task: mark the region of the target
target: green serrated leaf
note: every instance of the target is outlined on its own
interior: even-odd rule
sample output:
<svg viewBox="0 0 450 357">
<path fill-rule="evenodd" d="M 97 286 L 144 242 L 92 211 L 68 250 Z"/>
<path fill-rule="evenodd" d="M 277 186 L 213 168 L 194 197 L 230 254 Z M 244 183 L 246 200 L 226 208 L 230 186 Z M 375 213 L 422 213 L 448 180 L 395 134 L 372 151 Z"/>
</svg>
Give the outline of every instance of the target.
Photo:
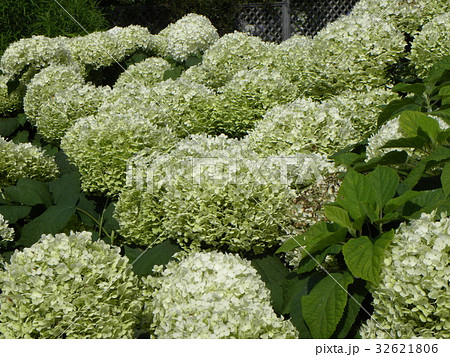
<svg viewBox="0 0 450 357">
<path fill-rule="evenodd" d="M 252 266 L 256 269 L 269 290 L 271 294 L 272 305 L 276 313 L 281 313 L 283 306 L 283 290 L 281 285 L 283 281 L 289 273 L 289 271 L 277 257 L 271 256 L 266 256 L 266 257 L 254 259 L 251 262 Z"/>
<path fill-rule="evenodd" d="M 135 249 L 125 246 L 125 254 L 129 259 L 133 270 L 136 275 L 143 276 L 154 275 L 153 271 L 154 265 L 164 265 L 173 259 L 173 255 L 182 250 L 179 246 L 170 240 L 165 240 L 165 241 L 144 251 L 140 249 Z"/>
<path fill-rule="evenodd" d="M 377 122 L 377 126 L 380 127 L 389 120 L 397 116 L 403 111 L 408 110 L 420 110 L 420 104 L 416 103 L 417 98 L 413 97 L 406 97 L 404 98 L 395 100 L 390 102 L 383 110 L 379 115 Z"/>
<path fill-rule="evenodd" d="M 29 138 L 29 132 L 24 130 L 20 131 L 12 138 L 12 140 L 13 142 L 17 144 L 23 143 L 27 143 Z"/>
<path fill-rule="evenodd" d="M 400 196 L 392 199 L 387 202 L 384 208 L 384 212 L 385 214 L 393 212 L 406 204 L 406 203 L 419 194 L 419 192 L 415 191 L 409 190 Z"/>
<path fill-rule="evenodd" d="M 14 224 L 19 220 L 28 216 L 31 210 L 31 207 L 25 206 L 6 205 L 2 205 L 1 207 L 0 205 L 0 214 L 2 214 L 6 220 L 8 220 L 10 224 Z"/>
<path fill-rule="evenodd" d="M 353 282 L 353 277 L 347 272 L 342 274 L 338 273 L 333 273 L 321 280 L 311 291 L 308 295 L 302 297 L 303 317 L 310 331 L 313 338 L 319 338 L 323 339 L 328 338 L 333 334 L 344 312 L 345 307 L 347 303 L 347 286 Z"/>
<path fill-rule="evenodd" d="M 397 173 L 394 169 L 387 167 L 382 166 L 378 166 L 374 171 L 367 175 L 367 178 L 371 185 L 375 193 L 375 199 L 379 210 L 381 210 L 389 200 L 393 198 L 396 192 L 400 179 Z"/>
<path fill-rule="evenodd" d="M 369 237 L 363 236 L 351 239 L 344 245 L 343 252 L 345 261 L 348 267 L 354 276 L 374 283 L 378 282 L 381 265 L 385 250 L 394 236 L 394 231 L 392 230 L 383 234 L 372 242 Z"/>
<path fill-rule="evenodd" d="M 438 122 L 434 119 L 423 113 L 416 111 L 403 111 L 399 117 L 400 129 L 407 137 L 411 137 L 420 136 L 428 137 L 435 140 L 437 135 L 440 130 Z"/>
<path fill-rule="evenodd" d="M 52 205 L 52 197 L 48 189 L 46 184 L 27 178 L 20 178 L 15 186 L 11 186 L 4 188 L 4 192 L 10 201 L 22 204 L 22 205 L 33 206 L 40 204 L 43 204 L 48 207 Z"/>
<path fill-rule="evenodd" d="M 382 146 L 382 148 L 415 148 L 419 149 L 424 147 L 426 145 L 427 141 L 423 136 L 413 136 L 415 137 L 404 138 L 392 140 L 387 141 L 385 145 Z"/>
<path fill-rule="evenodd" d="M 81 190 L 80 175 L 77 173 L 71 173 L 69 174 L 65 174 L 60 178 L 49 183 L 49 189 L 53 196 L 54 204 L 62 206 L 75 206 L 79 198 Z"/>
<path fill-rule="evenodd" d="M 77 208 L 77 213 L 81 221 L 86 228 L 93 229 L 95 228 L 100 219 L 99 215 L 96 211 L 96 206 L 95 202 L 87 199 L 85 195 L 82 192 L 79 196 L 76 208 Z"/>
<path fill-rule="evenodd" d="M 327 218 L 331 221 L 340 225 L 340 226 L 350 228 L 351 226 L 351 222 L 348 214 L 347 211 L 337 206 L 330 205 L 326 205 L 324 208 L 325 214 Z"/>
<path fill-rule="evenodd" d="M 335 255 L 341 252 L 343 245 L 341 244 L 334 244 L 316 254 L 312 257 L 308 255 L 300 261 L 299 265 L 296 271 L 299 275 L 307 272 L 309 272 L 319 265 L 323 263 L 327 255 Z"/>
</svg>

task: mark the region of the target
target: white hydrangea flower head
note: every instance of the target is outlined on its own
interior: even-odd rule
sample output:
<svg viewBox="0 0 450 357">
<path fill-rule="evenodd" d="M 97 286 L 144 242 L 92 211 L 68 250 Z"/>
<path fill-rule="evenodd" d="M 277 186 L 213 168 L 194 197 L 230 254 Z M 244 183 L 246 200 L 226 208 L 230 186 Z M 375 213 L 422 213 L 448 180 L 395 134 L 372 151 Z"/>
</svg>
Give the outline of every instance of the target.
<svg viewBox="0 0 450 357">
<path fill-rule="evenodd" d="M 141 62 L 134 64 L 127 68 L 127 70 L 121 73 L 114 86 L 114 88 L 118 88 L 123 87 L 130 85 L 143 86 L 150 87 L 164 80 L 164 72 L 172 67 L 165 59 L 155 57 L 151 57 Z"/>
<path fill-rule="evenodd" d="M 0 271 L 0 285 L 2 289 L 0 296 L 0 332 L 6 338 L 57 338 L 63 336 L 67 338 L 134 338 L 134 329 L 143 307 L 140 295 L 139 282 L 131 269 L 127 258 L 120 255 L 120 248 L 111 246 L 100 240 L 93 242 L 91 232 L 72 233 L 68 234 L 43 235 L 40 240 L 29 248 L 13 253 L 10 264 L 6 263 L 4 271 Z"/>
<path fill-rule="evenodd" d="M 434 17 L 445 12 L 450 11 L 450 3 L 446 0 L 359 0 L 352 9 L 352 14 L 357 15 L 366 14 L 389 21 L 393 25 L 401 31 L 409 34 L 413 34 L 428 22 Z"/>
<path fill-rule="evenodd" d="M 28 85 L 26 94 L 24 98 L 24 109 L 25 113 L 31 122 L 35 122 L 39 116 L 39 112 L 41 105 L 53 97 L 59 92 L 63 91 L 74 85 L 83 85 L 84 81 L 78 67 L 72 66 L 50 66 L 37 73 Z"/>
<path fill-rule="evenodd" d="M 9 224 L 8 219 L 7 221 L 1 213 L 0 215 L 0 241 L 13 241 L 15 233 L 13 228 L 8 226 L 10 225 Z"/>
<path fill-rule="evenodd" d="M 43 149 L 34 146 L 30 143 L 15 144 L 14 142 L 6 140 L 0 136 L 0 187 L 4 187 L 16 184 L 20 178 L 28 178 L 35 179 L 39 181 L 49 181 L 56 178 L 59 174 L 58 167 L 53 157 L 49 157 Z"/>
<path fill-rule="evenodd" d="M 290 174 L 288 164 L 294 164 L 310 158 L 291 158 L 291 162 L 287 163 L 285 158 L 261 158 L 257 153 L 250 151 L 244 143 L 234 139 L 230 139 L 223 135 L 216 137 L 200 134 L 181 140 L 170 153 L 150 156 L 144 153 L 136 157 L 135 161 L 129 163 L 130 170 L 127 177 L 127 186 L 122 192 L 116 207 L 116 216 L 121 228 L 121 234 L 129 241 L 143 245 L 155 244 L 169 238 L 176 240 L 179 244 L 187 249 L 225 247 L 232 252 L 249 251 L 260 253 L 277 244 L 278 238 L 282 233 L 281 225 L 289 225 L 295 192 L 290 187 L 291 181 L 297 177 Z M 302 169 L 312 176 L 315 168 L 312 158 L 308 171 L 305 164 Z"/>
<path fill-rule="evenodd" d="M 15 90 L 8 94 L 8 88 L 7 84 L 9 79 L 9 77 L 0 74 L 0 116 L 17 111 L 21 109 L 23 104 L 23 96 L 24 98 L 26 88 L 25 85 L 21 84 Z"/>
<path fill-rule="evenodd" d="M 139 50 L 145 52 L 150 52 L 154 51 L 156 47 L 155 42 L 156 35 L 152 35 L 147 28 L 137 25 L 131 25 L 127 27 L 115 27 L 107 31 L 109 33 L 113 35 L 117 40 L 125 56 L 128 56 Z"/>
<path fill-rule="evenodd" d="M 284 320 L 275 314 L 270 303 L 270 293 L 256 271 L 247 260 L 241 258 L 237 255 L 215 252 L 197 252 L 189 255 L 180 261 L 171 261 L 158 279 L 153 282 L 157 287 L 148 305 L 153 314 L 153 332 L 156 338 L 298 338 L 298 333 L 290 321 Z"/>
<path fill-rule="evenodd" d="M 82 188 L 88 192 L 94 192 L 105 193 L 109 195 L 116 195 L 122 190 L 125 183 L 126 171 L 126 161 L 141 150 L 148 148 L 160 148 L 171 147 L 176 139 L 173 133 L 167 127 L 158 127 L 147 117 L 140 116 L 135 113 L 105 112 L 100 111 L 95 115 L 81 118 L 71 127 L 67 131 L 61 142 L 61 146 L 71 162 L 77 166 L 81 174 Z"/>
<path fill-rule="evenodd" d="M 381 148 L 389 141 L 399 139 L 405 137 L 405 135 L 401 130 L 399 116 L 388 121 L 381 126 L 376 133 L 375 133 L 369 138 L 368 143 L 366 150 L 366 162 L 376 157 L 380 157 L 391 151 L 396 151 L 396 148 Z M 448 129 L 450 126 L 444 121 L 441 118 L 433 116 L 429 116 L 437 121 L 439 125 L 441 130 Z M 401 148 L 405 151 L 411 155 L 420 155 L 420 153 L 416 150 L 408 148 Z"/>
<path fill-rule="evenodd" d="M 33 119 L 39 133 L 48 141 L 59 142 L 65 134 L 66 131 L 80 118 L 96 114 L 103 101 L 108 97 L 111 91 L 110 87 L 96 87 L 92 85 L 75 84 L 56 93 L 47 100 L 41 103 L 36 115 Z"/>
<path fill-rule="evenodd" d="M 162 30 L 159 34 L 167 39 L 167 46 L 166 50 L 168 55 L 178 61 L 184 61 L 190 56 L 200 56 L 214 43 L 219 39 L 219 35 L 216 29 L 212 24 L 209 19 L 204 16 L 191 13 L 186 15 L 176 22 L 171 24 L 166 28 Z"/>
<path fill-rule="evenodd" d="M 448 283 L 450 279 L 450 218 L 444 213 L 439 217 L 433 212 L 429 214 L 423 213 L 419 219 L 411 220 L 408 224 L 402 223 L 397 230 L 394 238 L 387 250 L 382 264 L 379 284 L 370 286 L 374 299 L 373 303 L 374 308 L 373 319 L 368 320 L 360 329 L 361 337 L 366 338 L 450 338 L 450 318 L 448 312 L 450 308 L 450 289 Z"/>
<path fill-rule="evenodd" d="M 412 44 L 410 58 L 412 63 L 415 67 L 418 74 L 423 77 L 426 77 L 434 63 L 446 56 L 450 55 L 450 11 L 433 18 L 430 22 L 429 22 L 423 26 L 422 30 L 417 34 L 415 36 Z"/>
<path fill-rule="evenodd" d="M 314 37 L 311 53 L 313 59 L 311 71 L 315 72 L 313 86 L 308 90 L 314 95 L 322 96 L 330 93 L 336 93 L 344 89 L 367 90 L 376 87 L 384 86 L 386 82 L 386 69 L 388 65 L 393 64 L 404 55 L 404 48 L 406 44 L 403 34 L 388 22 L 375 18 L 369 14 L 362 14 L 357 16 L 353 15 L 343 16 L 334 22 L 330 23 Z"/>
<path fill-rule="evenodd" d="M 37 71 L 50 65 L 71 64 L 71 55 L 66 46 L 67 38 L 64 37 L 50 38 L 43 36 L 33 36 L 33 37 L 20 40 L 11 44 L 5 51 L 2 56 L 0 62 L 0 68 L 2 73 L 10 78 L 15 75 L 19 75 L 27 66 L 31 67 Z"/>
<path fill-rule="evenodd" d="M 270 49 L 274 47 L 267 44 L 257 37 L 238 32 L 234 32 L 225 35 L 212 45 L 204 54 L 202 64 L 208 85 L 213 88 L 217 88 L 222 86 L 227 82 L 238 72 L 244 69 L 261 68 L 264 64 L 270 54 Z"/>
</svg>

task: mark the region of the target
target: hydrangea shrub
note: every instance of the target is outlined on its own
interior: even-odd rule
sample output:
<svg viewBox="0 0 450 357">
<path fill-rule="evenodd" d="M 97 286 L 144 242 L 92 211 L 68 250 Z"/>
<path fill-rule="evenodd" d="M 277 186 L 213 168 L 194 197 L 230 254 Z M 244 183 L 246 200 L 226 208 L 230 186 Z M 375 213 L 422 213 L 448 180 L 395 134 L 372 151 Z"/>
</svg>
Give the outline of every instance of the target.
<svg viewBox="0 0 450 357">
<path fill-rule="evenodd" d="M 434 63 L 435 63 L 442 58 L 450 54 L 450 4 L 449 6 L 449 12 L 444 13 L 434 18 L 429 22 L 423 26 L 422 30 L 417 34 L 415 36 L 412 44 L 410 58 L 419 76 L 426 77 Z"/>
<path fill-rule="evenodd" d="M 14 238 L 15 233 L 13 228 L 9 227 L 9 224 L 8 219 L 7 221 L 1 213 L 0 216 L 0 241 L 12 241 Z"/>
<path fill-rule="evenodd" d="M 259 253 L 277 244 L 278 238 L 282 233 L 281 226 L 288 224 L 293 205 L 294 192 L 289 186 L 289 175 L 284 182 L 282 175 L 282 162 L 262 158 L 248 149 L 244 143 L 224 136 L 214 137 L 203 135 L 195 135 L 190 138 L 184 139 L 167 155 L 149 157 L 144 154 L 136 158 L 128 175 L 128 185 L 120 195 L 115 214 L 121 228 L 121 233 L 128 241 L 142 245 L 150 245 L 168 238 L 174 239 L 182 246 L 189 249 L 200 247 L 218 248 L 224 247 L 233 252 L 252 252 Z M 305 169 L 305 180 L 307 174 L 314 175 L 314 168 L 310 167 L 309 171 Z"/>
<path fill-rule="evenodd" d="M 177 61 L 184 61 L 191 56 L 199 56 L 220 38 L 216 29 L 212 24 L 209 19 L 204 16 L 191 13 L 186 15 L 176 22 L 171 24 L 160 32 L 159 35 L 165 37 L 167 40 L 167 46 L 165 49 L 168 55 Z"/>
<path fill-rule="evenodd" d="M 376 285 L 372 284 L 371 288 L 374 299 L 373 303 L 374 311 L 372 318 L 365 323 L 359 331 L 364 338 L 450 338 L 450 318 L 448 312 L 450 305 L 450 291 L 449 287 L 450 273 L 449 265 L 450 237 L 450 219 L 445 213 L 436 219 L 434 211 L 430 214 L 423 213 L 419 219 L 411 220 L 408 224 L 402 223 L 397 230 L 394 238 L 385 254 L 380 275 L 380 283 Z"/>
<path fill-rule="evenodd" d="M 153 283 L 155 287 L 155 291 L 148 303 L 148 308 L 153 314 L 153 334 L 159 338 L 298 338 L 298 333 L 290 321 L 283 320 L 274 313 L 270 301 L 270 293 L 256 271 L 247 260 L 241 258 L 237 255 L 215 252 L 195 252 L 178 261 L 172 261 Z"/>
<path fill-rule="evenodd" d="M 4 271 L 0 271 L 0 285 L 2 289 L 0 296 L 0 333 L 6 338 L 134 338 L 134 329 L 142 309 L 142 305 L 138 279 L 131 270 L 127 258 L 120 255 L 120 248 L 110 246 L 100 240 L 93 242 L 91 232 L 71 233 L 69 234 L 43 235 L 39 241 L 29 248 L 25 248 L 22 252 L 16 251 L 11 258 L 11 262 L 5 264 Z"/>
<path fill-rule="evenodd" d="M 46 154 L 44 150 L 34 146 L 30 143 L 25 143 L 17 144 L 0 137 L 0 187 L 4 187 L 16 184 L 20 178 L 29 178 L 41 181 L 49 181 L 56 178 L 59 174 L 58 167 L 53 157 Z"/>
<path fill-rule="evenodd" d="M 165 59 L 154 57 L 152 57 L 133 65 L 127 68 L 127 70 L 122 73 L 117 80 L 114 86 L 116 88 L 125 87 L 129 85 L 145 86 L 150 87 L 159 82 L 162 82 L 164 78 L 164 72 L 172 67 Z"/>
</svg>

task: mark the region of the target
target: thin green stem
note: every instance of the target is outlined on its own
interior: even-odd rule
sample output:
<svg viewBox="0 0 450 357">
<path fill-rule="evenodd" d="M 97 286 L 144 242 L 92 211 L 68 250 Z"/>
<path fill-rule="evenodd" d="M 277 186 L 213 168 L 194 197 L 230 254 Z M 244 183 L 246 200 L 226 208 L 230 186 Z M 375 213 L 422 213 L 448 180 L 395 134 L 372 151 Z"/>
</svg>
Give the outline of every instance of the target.
<svg viewBox="0 0 450 357">
<path fill-rule="evenodd" d="M 90 214 L 82 209 L 78 207 L 76 209 L 82 213 L 83 213 L 95 222 L 99 227 L 99 237 L 101 233 L 101 230 L 112 242 L 112 238 L 110 234 L 101 226 L 99 221 L 94 217 Z"/>
</svg>

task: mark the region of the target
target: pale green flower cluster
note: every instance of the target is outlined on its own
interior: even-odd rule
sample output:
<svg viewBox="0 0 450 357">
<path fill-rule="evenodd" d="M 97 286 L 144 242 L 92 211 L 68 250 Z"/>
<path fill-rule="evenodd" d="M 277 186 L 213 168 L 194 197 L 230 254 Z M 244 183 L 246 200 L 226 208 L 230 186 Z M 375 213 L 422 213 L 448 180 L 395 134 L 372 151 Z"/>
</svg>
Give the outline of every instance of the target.
<svg viewBox="0 0 450 357">
<path fill-rule="evenodd" d="M 0 68 L 4 75 L 11 77 L 19 74 L 28 68 L 38 70 L 46 67 L 50 65 L 69 64 L 71 59 L 70 53 L 65 46 L 67 38 L 62 37 L 54 38 L 50 38 L 43 36 L 33 36 L 33 37 L 20 40 L 11 44 L 5 51 L 0 61 Z"/>
<path fill-rule="evenodd" d="M 3 241 L 13 241 L 15 233 L 13 228 L 9 227 L 9 224 L 8 219 L 7 221 L 1 213 L 0 216 L 0 242 Z"/>
<path fill-rule="evenodd" d="M 403 55 L 406 43 L 403 34 L 388 22 L 375 18 L 370 14 L 344 16 L 329 24 L 314 37 L 311 53 L 314 76 L 313 86 L 308 90 L 313 95 L 321 96 L 339 92 L 344 89 L 366 90 L 386 84 L 386 69 L 388 65 L 393 64 Z"/>
<path fill-rule="evenodd" d="M 241 137 L 246 135 L 263 116 L 268 110 L 278 104 L 282 104 L 290 102 L 296 98 L 297 89 L 295 85 L 291 83 L 278 71 L 265 68 L 257 68 L 249 70 L 243 70 L 236 73 L 231 80 L 218 90 L 220 94 L 215 98 L 216 100 L 212 103 L 213 109 L 211 115 L 205 116 L 205 131 L 211 134 L 218 134 L 223 133 L 233 137 Z"/>
<path fill-rule="evenodd" d="M 5 338 L 134 338 L 134 329 L 143 307 L 138 280 L 132 271 L 127 258 L 120 255 L 120 248 L 110 246 L 100 240 L 93 242 L 91 232 L 71 233 L 69 234 L 43 235 L 39 241 L 29 248 L 13 253 L 10 264 L 6 263 L 4 271 L 0 271 L 0 285 L 2 289 L 0 296 L 0 333 Z"/>
<path fill-rule="evenodd" d="M 434 17 L 447 11 L 450 11 L 450 3 L 446 0 L 360 0 L 355 5 L 351 14 L 358 15 L 369 14 L 375 18 L 380 18 L 388 21 L 397 28 L 403 32 L 413 34 Z"/>
<path fill-rule="evenodd" d="M 450 55 L 450 11 L 449 11 L 434 18 L 424 26 L 422 30 L 415 36 L 412 45 L 410 57 L 412 63 L 415 67 L 418 74 L 423 77 L 426 77 L 434 63 L 446 56 Z"/>
<path fill-rule="evenodd" d="M 9 78 L 6 76 L 0 75 L 0 116 L 9 113 L 14 112 L 21 109 L 22 105 L 23 97 L 25 93 L 26 88 L 24 84 L 19 85 L 19 87 L 12 92 L 8 94 L 8 89 L 7 85 Z"/>
<path fill-rule="evenodd" d="M 118 42 L 122 52 L 116 60 L 120 61 L 123 57 L 131 55 L 136 51 L 151 52 L 155 50 L 155 40 L 158 36 L 150 34 L 149 30 L 145 27 L 137 25 L 131 25 L 126 27 L 115 27 L 107 31 L 115 37 Z"/>
<path fill-rule="evenodd" d="M 237 255 L 214 252 L 197 252 L 189 255 L 180 261 L 171 261 L 162 273 L 153 283 L 157 287 L 148 305 L 148 309 L 153 313 L 153 334 L 158 338 L 262 338 L 298 338 L 298 333 L 290 321 L 284 320 L 276 315 L 271 306 L 270 293 L 256 271 L 247 260 L 241 258 Z"/>
<path fill-rule="evenodd" d="M 178 61 L 183 61 L 192 56 L 200 56 L 215 42 L 219 39 L 219 35 L 216 29 L 212 24 L 209 19 L 204 16 L 191 13 L 186 15 L 176 22 L 171 24 L 159 33 L 159 35 L 165 37 L 167 40 L 167 44 L 166 51 L 169 56 Z"/>
<path fill-rule="evenodd" d="M 44 101 L 38 109 L 37 114 L 34 118 L 34 122 L 40 134 L 49 141 L 59 142 L 65 134 L 65 133 L 79 118 L 97 114 L 100 106 L 112 90 L 108 87 L 96 87 L 92 85 L 86 85 L 76 84 L 68 88 L 57 92 L 46 101 Z"/>
<path fill-rule="evenodd" d="M 388 121 L 380 127 L 376 133 L 375 133 L 369 138 L 367 147 L 366 148 L 366 162 L 376 157 L 380 157 L 384 155 L 389 152 L 398 150 L 394 148 L 382 148 L 389 141 L 399 139 L 407 136 L 402 132 L 399 117 L 397 117 Z M 448 129 L 450 126 L 444 121 L 441 118 L 433 116 L 429 116 L 437 121 L 441 130 Z M 402 148 L 400 149 L 407 152 L 411 155 L 420 155 L 420 153 L 416 150 L 408 148 Z"/>
<path fill-rule="evenodd" d="M 19 179 L 24 177 L 38 180 L 39 181 L 49 181 L 57 177 L 58 173 L 58 168 L 54 158 L 46 154 L 44 150 L 34 146 L 30 143 L 17 144 L 0 137 L 0 187 L 3 187 L 16 184 Z"/>
<path fill-rule="evenodd" d="M 271 46 L 263 42 L 260 38 L 242 33 L 238 32 L 234 32 L 223 36 L 208 49 L 204 54 L 202 63 L 200 72 L 210 87 L 215 88 L 223 86 L 226 82 L 230 81 L 236 73 L 244 69 L 260 68 L 265 66 L 263 64 L 270 52 Z"/>
<path fill-rule="evenodd" d="M 119 77 L 116 82 L 114 86 L 115 89 L 123 87 L 130 85 L 151 87 L 152 86 L 159 82 L 162 82 L 164 78 L 164 72 L 172 67 L 165 59 L 154 57 L 152 57 L 136 64 L 132 65 L 125 70 Z"/>
<path fill-rule="evenodd" d="M 72 127 L 67 130 L 66 134 L 61 141 L 61 147 L 68 156 L 70 161 L 77 166 L 81 174 L 82 188 L 88 192 L 106 193 L 110 195 L 116 195 L 121 191 L 125 183 L 126 169 L 126 161 L 139 151 L 148 148 L 163 148 L 170 147 L 175 141 L 175 137 L 170 130 L 164 127 L 158 127 L 148 118 L 133 113 L 105 112 L 100 111 L 96 115 L 80 118 Z"/>
<path fill-rule="evenodd" d="M 293 179 L 288 173 L 290 169 L 282 164 L 301 167 L 301 161 L 311 160 L 310 168 L 302 179 L 313 179 L 305 175 L 315 175 L 314 158 L 295 157 L 288 163 L 281 158 L 263 158 L 248 149 L 245 143 L 224 136 L 212 137 L 202 134 L 182 140 L 169 155 L 151 156 L 144 153 L 138 156 L 130 163 L 127 178 L 127 186 L 121 193 L 116 209 L 116 216 L 121 228 L 121 233 L 128 241 L 143 245 L 150 245 L 168 238 L 176 240 L 181 246 L 191 249 L 200 247 L 211 248 L 225 247 L 231 252 L 248 251 L 259 253 L 277 244 L 278 237 L 282 234 L 282 227 L 289 223 L 289 217 L 293 207 L 294 191 L 288 187 Z"/>
<path fill-rule="evenodd" d="M 371 286 L 374 298 L 373 305 L 375 309 L 371 319 L 364 324 L 360 331 L 363 338 L 450 338 L 450 290 L 449 286 L 450 274 L 450 219 L 446 214 L 442 214 L 440 218 L 435 219 L 435 211 L 430 214 L 422 213 L 420 218 L 401 225 L 397 230 L 394 238 L 386 252 L 384 260 L 381 267 L 380 284 Z"/>
<path fill-rule="evenodd" d="M 24 98 L 24 112 L 33 124 L 39 120 L 41 105 L 46 102 L 60 92 L 65 90 L 70 87 L 76 85 L 80 86 L 84 84 L 83 78 L 79 71 L 79 67 L 72 66 L 59 65 L 55 66 L 50 66 L 44 69 L 34 76 L 30 83 L 28 84 L 26 94 Z"/>
</svg>

